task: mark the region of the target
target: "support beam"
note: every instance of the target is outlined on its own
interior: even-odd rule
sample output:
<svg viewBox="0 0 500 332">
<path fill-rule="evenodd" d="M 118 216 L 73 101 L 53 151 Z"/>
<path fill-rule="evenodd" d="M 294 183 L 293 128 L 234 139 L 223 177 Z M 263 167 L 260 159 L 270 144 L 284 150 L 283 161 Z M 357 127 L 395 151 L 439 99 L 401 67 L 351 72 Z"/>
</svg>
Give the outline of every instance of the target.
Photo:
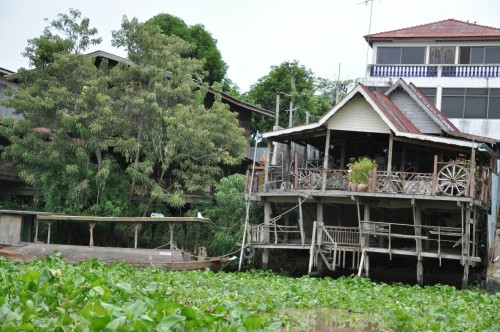
<svg viewBox="0 0 500 332">
<path fill-rule="evenodd" d="M 316 238 L 316 242 L 318 250 L 321 250 L 322 242 L 322 232 L 324 224 L 324 214 L 323 203 L 324 202 L 320 201 L 317 204 L 317 214 L 316 218 L 317 218 Z M 318 271 L 322 269 L 323 267 L 323 260 L 318 260 L 318 251 L 316 251 L 314 260 L 315 259 L 317 262 L 317 269 Z"/>
<path fill-rule="evenodd" d="M 341 150 L 340 165 L 340 169 L 345 169 L 346 164 L 345 160 L 346 150 L 346 139 L 342 139 L 341 144 Z"/>
<path fill-rule="evenodd" d="M 134 248 L 137 249 L 138 241 L 138 234 L 140 227 L 141 229 L 141 225 L 140 223 L 136 223 L 135 225 L 134 223 Z"/>
<path fill-rule="evenodd" d="M 387 163 L 387 171 L 389 175 L 392 171 L 392 164 L 393 146 L 393 135 L 394 134 L 390 133 L 389 138 L 388 148 Z"/>
<path fill-rule="evenodd" d="M 51 230 L 52 221 L 49 221 L 47 222 L 48 226 L 48 231 L 47 240 L 47 244 L 50 244 Z"/>
<path fill-rule="evenodd" d="M 90 222 L 88 223 L 89 225 L 89 229 L 90 237 L 89 246 L 92 247 L 94 246 L 93 229 L 94 230 L 96 223 L 97 222 Z"/>
<path fill-rule="evenodd" d="M 431 191 L 432 195 L 435 195 L 437 187 L 437 176 L 438 158 L 439 158 L 438 155 L 434 155 L 434 165 L 433 169 L 432 186 Z"/>
<path fill-rule="evenodd" d="M 305 243 L 305 238 L 303 220 L 303 216 L 301 199 L 299 196 L 298 201 L 299 216 L 298 214 L 299 220 L 299 227 L 301 239 L 301 243 L 304 247 Z"/>
<path fill-rule="evenodd" d="M 270 157 L 270 153 L 272 145 L 273 144 L 269 141 L 267 145 L 264 164 L 264 180 L 263 191 L 266 192 L 268 191 L 269 175 Z"/>
<path fill-rule="evenodd" d="M 365 203 L 364 206 L 364 221 L 370 221 L 370 207 L 369 203 Z M 369 255 L 366 253 L 364 262 L 365 274 L 366 277 L 369 277 Z M 364 244 L 365 246 L 369 246 L 369 237 L 365 237 L 367 238 L 364 238 L 365 243 Z"/>
<path fill-rule="evenodd" d="M 326 132 L 325 148 L 324 157 L 323 172 L 322 187 L 322 191 L 326 191 L 327 173 L 328 168 L 329 150 L 331 135 L 331 131 L 327 127 Z"/>
<path fill-rule="evenodd" d="M 470 260 L 470 234 L 471 216 L 471 212 L 472 212 L 469 206 L 466 209 L 465 232 L 465 247 L 461 249 L 464 250 L 464 271 L 462 281 L 462 289 L 463 289 L 467 288 L 468 284 L 468 279 Z"/>
<path fill-rule="evenodd" d="M 265 200 L 264 205 L 264 232 L 263 237 L 264 243 L 268 244 L 270 241 L 270 229 L 271 211 L 272 213 L 271 206 L 271 202 Z M 270 249 L 267 248 L 263 249 L 262 260 L 262 266 L 263 270 L 268 268 L 269 258 L 269 250 Z"/>
<path fill-rule="evenodd" d="M 312 239 L 310 249 L 310 253 L 308 269 L 308 274 L 311 274 L 314 260 L 314 256 L 317 254 L 316 251 L 315 244 L 316 240 L 316 236 L 317 222 L 315 221 L 313 222 Z"/>
<path fill-rule="evenodd" d="M 39 222 L 37 218 L 35 221 L 35 231 L 34 242 L 37 243 L 38 241 L 38 236 Z"/>
<path fill-rule="evenodd" d="M 421 208 L 416 201 L 413 208 L 415 233 L 416 237 L 415 239 L 416 243 L 417 259 L 417 282 L 419 285 L 423 285 L 423 264 L 421 255 L 422 251 L 422 229 L 421 227 L 422 223 L 421 212 Z"/>
</svg>

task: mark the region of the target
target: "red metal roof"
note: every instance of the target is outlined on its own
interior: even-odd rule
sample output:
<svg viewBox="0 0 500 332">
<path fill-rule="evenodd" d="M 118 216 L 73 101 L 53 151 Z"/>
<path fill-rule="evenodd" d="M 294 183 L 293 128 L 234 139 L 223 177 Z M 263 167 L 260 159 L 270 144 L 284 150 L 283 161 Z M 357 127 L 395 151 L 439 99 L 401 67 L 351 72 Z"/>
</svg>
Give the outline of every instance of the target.
<svg viewBox="0 0 500 332">
<path fill-rule="evenodd" d="M 450 40 L 500 40 L 500 28 L 491 27 L 457 20 L 454 19 L 445 20 L 401 29 L 366 35 L 364 37 L 367 42 L 386 40 L 411 39 L 427 39 Z"/>
<path fill-rule="evenodd" d="M 374 94 L 367 87 L 360 83 L 360 86 L 384 114 L 391 123 L 396 127 L 398 131 L 412 133 L 417 134 L 421 134 L 421 132 L 399 109 L 396 105 L 379 90 L 375 90 Z"/>
</svg>

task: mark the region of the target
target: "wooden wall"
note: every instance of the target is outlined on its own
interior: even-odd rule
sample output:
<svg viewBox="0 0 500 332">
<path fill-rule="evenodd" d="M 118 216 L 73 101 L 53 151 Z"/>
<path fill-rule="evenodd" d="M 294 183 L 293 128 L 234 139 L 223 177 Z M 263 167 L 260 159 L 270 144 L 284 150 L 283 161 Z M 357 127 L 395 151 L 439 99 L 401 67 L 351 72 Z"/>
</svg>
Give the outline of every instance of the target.
<svg viewBox="0 0 500 332">
<path fill-rule="evenodd" d="M 21 239 L 22 215 L 0 214 L 0 245 L 7 245 L 18 244 Z"/>
</svg>

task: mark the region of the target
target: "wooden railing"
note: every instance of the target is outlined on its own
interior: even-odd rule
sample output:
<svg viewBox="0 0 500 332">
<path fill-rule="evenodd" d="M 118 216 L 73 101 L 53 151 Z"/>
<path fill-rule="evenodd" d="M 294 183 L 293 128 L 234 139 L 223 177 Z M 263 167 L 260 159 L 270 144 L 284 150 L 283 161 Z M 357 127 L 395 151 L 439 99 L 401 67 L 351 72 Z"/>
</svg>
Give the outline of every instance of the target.
<svg viewBox="0 0 500 332">
<path fill-rule="evenodd" d="M 391 193 L 409 195 L 443 195 L 455 197 L 470 197 L 486 204 L 490 201 L 491 175 L 488 169 L 484 169 L 480 172 L 472 172 L 467 164 L 452 162 L 438 162 L 436 166 L 436 173 L 374 171 L 371 175 L 368 191 L 378 193 Z M 350 191 L 348 178 L 349 170 L 329 169 L 325 172 L 323 168 L 297 168 L 292 172 L 285 173 L 280 169 L 270 171 L 267 183 L 264 183 L 264 171 L 257 172 L 254 176 L 252 192 L 256 192 L 265 187 L 267 191 L 312 190 L 327 190 Z M 251 181 L 247 179 L 247 191 L 249 182 Z M 446 171 L 441 174 L 441 169 Z M 474 182 L 469 181 L 473 177 Z"/>
<path fill-rule="evenodd" d="M 326 226 L 322 226 L 322 244 L 333 244 L 349 246 L 360 246 L 359 237 L 359 227 Z"/>
<path fill-rule="evenodd" d="M 433 173 L 397 172 L 376 171 L 375 192 L 395 193 L 417 195 L 432 195 L 432 189 Z"/>
</svg>

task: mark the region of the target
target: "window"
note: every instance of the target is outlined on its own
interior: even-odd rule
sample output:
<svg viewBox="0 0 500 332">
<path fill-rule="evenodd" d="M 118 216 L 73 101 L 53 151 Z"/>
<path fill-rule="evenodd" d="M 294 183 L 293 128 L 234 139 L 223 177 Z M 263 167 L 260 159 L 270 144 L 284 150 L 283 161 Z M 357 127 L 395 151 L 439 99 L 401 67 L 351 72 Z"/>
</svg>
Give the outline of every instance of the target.
<svg viewBox="0 0 500 332">
<path fill-rule="evenodd" d="M 454 64 L 455 62 L 455 47 L 453 46 L 443 46 L 441 47 L 430 47 L 430 56 L 429 63 L 432 64 Z"/>
<path fill-rule="evenodd" d="M 470 47 L 460 47 L 460 64 L 500 64 L 500 46 L 492 47 Z"/>
<path fill-rule="evenodd" d="M 425 64 L 425 47 L 379 47 L 378 50 L 377 64 Z"/>
<path fill-rule="evenodd" d="M 434 104 L 435 104 L 436 98 L 436 88 L 419 88 L 419 89 L 427 98 L 428 100 Z"/>
<path fill-rule="evenodd" d="M 500 89 L 474 88 L 443 88 L 441 110 L 448 118 L 488 119 L 486 118 L 500 118 Z"/>
</svg>

